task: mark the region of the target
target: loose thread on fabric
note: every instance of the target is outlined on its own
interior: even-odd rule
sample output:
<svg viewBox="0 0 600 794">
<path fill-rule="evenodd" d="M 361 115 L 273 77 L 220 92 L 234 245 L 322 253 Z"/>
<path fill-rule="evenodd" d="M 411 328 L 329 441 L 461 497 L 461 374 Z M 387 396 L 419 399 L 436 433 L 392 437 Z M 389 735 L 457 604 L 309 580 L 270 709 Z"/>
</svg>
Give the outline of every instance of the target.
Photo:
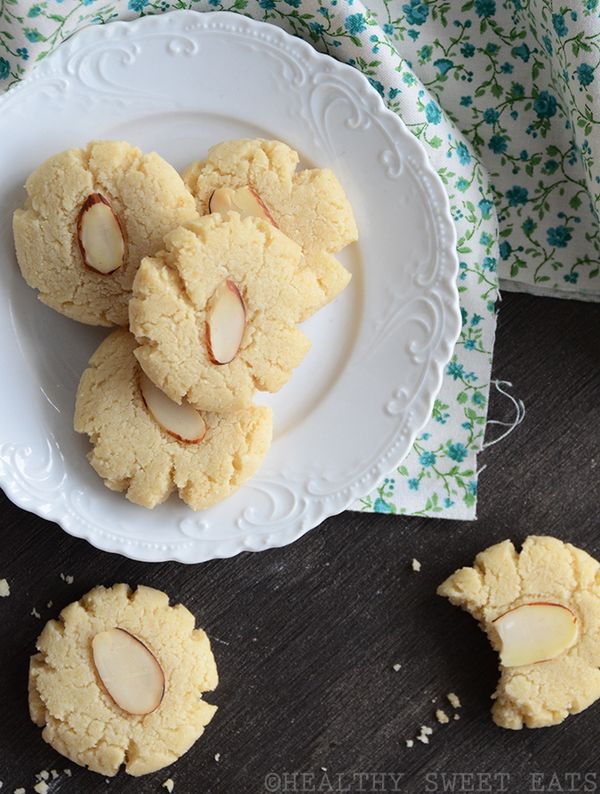
<svg viewBox="0 0 600 794">
<path fill-rule="evenodd" d="M 496 380 L 491 381 L 498 392 L 509 399 L 515 408 L 515 416 L 513 420 L 508 422 L 500 420 L 489 419 L 487 425 L 496 425 L 507 429 L 493 440 L 485 442 L 482 446 L 482 451 L 500 442 L 509 436 L 515 429 L 525 419 L 526 409 L 524 403 L 520 398 L 516 398 L 502 387 L 513 388 L 513 384 L 507 381 Z"/>
</svg>

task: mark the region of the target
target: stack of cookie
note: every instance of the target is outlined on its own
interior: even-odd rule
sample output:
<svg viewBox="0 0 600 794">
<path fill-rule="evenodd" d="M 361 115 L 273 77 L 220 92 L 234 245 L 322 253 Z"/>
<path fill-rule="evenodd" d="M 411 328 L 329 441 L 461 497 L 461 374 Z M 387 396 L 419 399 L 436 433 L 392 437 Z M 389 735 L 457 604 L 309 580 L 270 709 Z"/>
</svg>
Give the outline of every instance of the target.
<svg viewBox="0 0 600 794">
<path fill-rule="evenodd" d="M 251 404 L 256 391 L 280 390 L 307 353 L 310 343 L 297 326 L 340 293 L 351 277 L 333 255 L 358 237 L 352 210 L 340 184 L 330 170 L 297 170 L 298 154 L 280 141 L 236 140 L 211 148 L 207 160 L 191 164 L 182 177 L 156 153 L 145 155 L 125 142 L 93 142 L 84 150 L 72 149 L 50 158 L 28 178 L 26 206 L 14 213 L 14 232 L 18 262 L 28 284 L 39 290 L 39 299 L 66 316 L 90 325 L 121 326 L 98 347 L 81 379 L 76 398 L 75 429 L 91 438 L 90 462 L 109 488 L 125 493 L 132 502 L 151 508 L 167 499 L 174 490 L 195 510 L 203 509 L 227 497 L 258 470 L 273 437 L 271 410 Z"/>
</svg>

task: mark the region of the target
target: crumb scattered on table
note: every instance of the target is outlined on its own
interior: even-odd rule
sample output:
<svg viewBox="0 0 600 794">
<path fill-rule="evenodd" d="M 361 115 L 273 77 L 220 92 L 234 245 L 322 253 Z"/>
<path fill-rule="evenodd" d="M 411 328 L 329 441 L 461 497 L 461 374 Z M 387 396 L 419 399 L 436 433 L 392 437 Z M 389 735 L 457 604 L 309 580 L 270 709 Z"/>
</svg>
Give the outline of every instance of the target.
<svg viewBox="0 0 600 794">
<path fill-rule="evenodd" d="M 454 715 L 454 720 L 460 720 L 460 715 L 456 713 Z"/>
<path fill-rule="evenodd" d="M 419 735 L 416 737 L 418 742 L 419 741 L 425 744 L 429 744 L 429 736 L 433 734 L 433 729 L 430 727 L 422 724 Z"/>
<path fill-rule="evenodd" d="M 39 619 L 41 616 L 39 612 L 37 611 L 35 607 L 33 607 L 31 612 L 30 614 L 35 617 Z"/>
<path fill-rule="evenodd" d="M 217 764 L 220 760 L 220 753 L 216 753 L 214 757 L 215 762 L 217 762 Z"/>
<path fill-rule="evenodd" d="M 435 714 L 437 721 L 441 724 L 446 724 L 450 722 L 450 720 L 448 716 L 444 710 L 442 709 L 437 709 L 435 713 Z"/>
<path fill-rule="evenodd" d="M 68 584 L 73 584 L 74 580 L 74 576 L 70 575 L 66 575 L 62 573 L 61 572 L 60 577 L 61 579 Z"/>
<path fill-rule="evenodd" d="M 401 664 L 397 663 L 393 664 L 393 669 L 396 673 L 397 672 L 401 669 Z"/>
<path fill-rule="evenodd" d="M 49 787 L 47 783 L 43 780 L 41 780 L 35 785 L 34 786 L 34 791 L 38 794 L 45 794 L 49 791 Z"/>
<path fill-rule="evenodd" d="M 412 565 L 412 570 L 416 572 L 420 572 L 421 570 L 421 563 L 415 558 L 413 558 L 412 560 L 411 567 Z"/>
<path fill-rule="evenodd" d="M 162 785 L 169 793 L 173 792 L 174 788 L 174 781 L 170 778 L 166 780 L 165 780 L 163 784 Z"/>
<path fill-rule="evenodd" d="M 10 588 L 7 580 L 5 579 L 0 579 L 0 597 L 8 597 L 10 594 Z"/>
<path fill-rule="evenodd" d="M 409 739 L 404 743 L 406 743 L 406 747 L 411 748 L 414 746 L 414 740 L 410 739 Z"/>
<path fill-rule="evenodd" d="M 447 694 L 447 699 L 453 708 L 461 708 L 462 704 L 459 698 L 454 692 L 451 692 Z"/>
</svg>

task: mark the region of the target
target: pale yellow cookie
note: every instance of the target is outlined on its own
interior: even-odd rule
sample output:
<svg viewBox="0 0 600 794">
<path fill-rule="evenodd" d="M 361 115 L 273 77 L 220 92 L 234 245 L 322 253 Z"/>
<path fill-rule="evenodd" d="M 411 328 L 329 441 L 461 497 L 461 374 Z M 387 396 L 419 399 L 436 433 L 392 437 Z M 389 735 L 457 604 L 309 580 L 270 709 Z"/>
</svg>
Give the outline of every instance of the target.
<svg viewBox="0 0 600 794">
<path fill-rule="evenodd" d="M 110 489 L 124 492 L 131 502 L 150 508 L 164 501 L 175 489 L 185 503 L 196 510 L 205 509 L 230 495 L 257 470 L 270 446 L 272 433 L 272 418 L 270 408 L 253 406 L 242 411 L 226 414 L 200 413 L 187 406 L 178 406 L 159 392 L 143 375 L 133 353 L 137 342 L 126 330 L 117 330 L 103 342 L 90 359 L 90 366 L 83 374 L 77 392 L 74 425 L 76 431 L 87 434 L 91 441 L 90 463 Z"/>
<path fill-rule="evenodd" d="M 273 222 L 289 237 L 300 245 L 306 257 L 307 265 L 317 276 L 320 290 L 314 301 L 306 305 L 302 315 L 303 320 L 334 298 L 349 282 L 350 274 L 332 255 L 359 238 L 351 206 L 339 182 L 330 169 L 308 169 L 296 171 L 299 161 L 298 153 L 282 142 L 257 139 L 242 139 L 221 143 L 211 148 L 206 161 L 195 162 L 186 169 L 183 175 L 185 183 L 196 198 L 198 211 L 203 215 L 216 210 L 210 197 L 221 188 L 239 189 L 249 186 L 257 193 Z"/>
<path fill-rule="evenodd" d="M 225 412 L 249 406 L 256 390 L 275 392 L 284 385 L 309 348 L 310 342 L 296 326 L 303 308 L 319 291 L 314 273 L 305 267 L 300 247 L 265 220 L 232 214 L 205 216 L 170 233 L 165 239 L 165 250 L 143 260 L 135 280 L 130 308 L 130 326 L 140 345 L 135 354 L 147 376 L 177 403 L 184 397 L 200 410 Z M 228 356 L 215 349 L 214 340 L 230 333 L 237 335 Z M 233 299 L 224 303 L 236 293 L 240 299 L 237 307 Z"/>
<path fill-rule="evenodd" d="M 126 325 L 128 321 L 128 303 L 132 282 L 141 258 L 158 250 L 165 234 L 179 225 L 197 217 L 194 201 L 176 171 L 156 153 L 144 155 L 140 150 L 124 142 L 103 141 L 90 143 L 85 149 L 70 149 L 50 158 L 32 173 L 26 183 L 28 197 L 24 207 L 15 212 L 13 222 L 17 258 L 23 275 L 28 284 L 39 291 L 40 300 L 64 315 L 90 325 Z"/>
<path fill-rule="evenodd" d="M 519 554 L 509 540 L 491 547 L 477 555 L 473 566 L 460 569 L 439 586 L 438 593 L 471 613 L 480 623 L 500 657 L 501 676 L 494 696 L 493 719 L 499 726 L 512 729 L 543 727 L 560 723 L 569 715 L 582 711 L 600 697 L 600 564 L 586 552 L 552 537 L 530 536 L 525 541 Z"/>
<path fill-rule="evenodd" d="M 72 761 L 104 776 L 114 776 L 123 763 L 129 775 L 137 776 L 156 771 L 174 762 L 191 748 L 215 713 L 216 707 L 205 702 L 201 695 L 217 686 L 218 674 L 208 638 L 203 630 L 195 628 L 195 617 L 181 604 L 171 607 L 167 594 L 141 585 L 134 592 L 124 583 L 109 588 L 97 587 L 61 611 L 59 620 L 49 620 L 37 641 L 38 653 L 31 657 L 29 677 L 29 705 L 32 721 L 43 729 L 42 736 L 54 749 Z"/>
</svg>

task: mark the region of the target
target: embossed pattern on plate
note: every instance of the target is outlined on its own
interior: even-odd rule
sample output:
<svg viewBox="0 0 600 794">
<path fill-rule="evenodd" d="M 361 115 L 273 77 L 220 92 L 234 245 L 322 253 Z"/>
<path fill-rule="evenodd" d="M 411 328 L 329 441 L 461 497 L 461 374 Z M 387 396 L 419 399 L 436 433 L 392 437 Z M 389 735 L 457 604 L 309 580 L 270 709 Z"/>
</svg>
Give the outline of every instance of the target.
<svg viewBox="0 0 600 794">
<path fill-rule="evenodd" d="M 418 143 L 359 72 L 339 63 L 275 27 L 226 12 L 203 14 L 182 11 L 86 29 L 68 41 L 38 67 L 31 77 L 0 100 L 1 173 L 0 198 L 4 212 L 0 222 L 1 287 L 0 336 L 6 371 L 10 374 L 0 396 L 0 485 L 15 503 L 61 525 L 68 532 L 106 550 L 147 561 L 174 559 L 189 563 L 287 544 L 366 493 L 408 453 L 415 436 L 427 421 L 460 328 L 456 274 L 455 234 L 444 189 Z M 156 150 L 179 168 L 205 155 L 210 145 L 226 138 L 259 135 L 283 139 L 300 152 L 303 166 L 332 167 L 347 190 L 356 213 L 361 239 L 341 256 L 354 275 L 350 286 L 338 299 L 303 326 L 314 347 L 283 391 L 259 400 L 274 407 L 276 429 L 274 443 L 258 475 L 230 499 L 198 515 L 174 498 L 149 512 L 108 491 L 85 460 L 87 441 L 72 431 L 74 396 L 79 376 L 105 331 L 81 326 L 41 306 L 19 275 L 12 246 L 11 211 L 23 202 L 25 177 L 49 154 L 97 138 L 124 138 L 146 150 Z"/>
</svg>

